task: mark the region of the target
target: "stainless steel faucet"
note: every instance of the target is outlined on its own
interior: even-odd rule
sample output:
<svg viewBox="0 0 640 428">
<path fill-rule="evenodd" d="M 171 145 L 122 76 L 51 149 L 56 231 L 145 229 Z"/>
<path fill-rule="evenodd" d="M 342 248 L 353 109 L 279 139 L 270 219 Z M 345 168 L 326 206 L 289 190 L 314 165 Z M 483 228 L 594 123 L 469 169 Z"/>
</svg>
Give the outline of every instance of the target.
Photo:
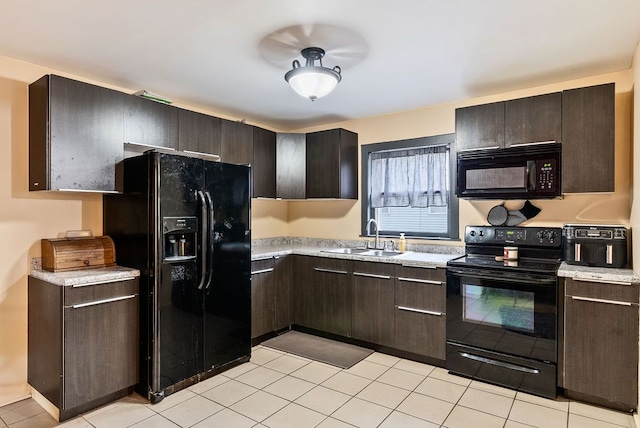
<svg viewBox="0 0 640 428">
<path fill-rule="evenodd" d="M 378 249 L 379 245 L 379 234 L 378 225 L 377 221 L 373 218 L 371 218 L 368 222 L 366 228 L 369 235 L 371 233 L 370 228 L 371 223 L 375 223 L 374 224 L 376 228 L 375 241 L 375 249 Z"/>
</svg>

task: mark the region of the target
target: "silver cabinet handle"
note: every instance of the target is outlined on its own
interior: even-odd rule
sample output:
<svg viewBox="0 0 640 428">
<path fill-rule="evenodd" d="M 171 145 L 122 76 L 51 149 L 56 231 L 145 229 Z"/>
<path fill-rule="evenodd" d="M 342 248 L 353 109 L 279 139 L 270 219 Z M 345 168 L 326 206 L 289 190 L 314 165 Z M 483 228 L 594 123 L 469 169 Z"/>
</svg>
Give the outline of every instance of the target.
<svg viewBox="0 0 640 428">
<path fill-rule="evenodd" d="M 258 261 L 268 260 L 272 258 L 276 258 L 278 257 L 268 256 L 262 256 L 260 257 L 256 257 L 251 259 L 252 262 L 257 261 Z"/>
<path fill-rule="evenodd" d="M 92 282 L 77 284 L 72 285 L 72 288 L 77 288 L 87 286 L 104 284 L 127 281 L 135 279 L 135 277 L 127 277 L 123 278 L 109 280 L 105 280 Z"/>
<path fill-rule="evenodd" d="M 392 278 L 391 276 L 386 275 L 368 274 L 370 273 L 353 272 L 354 276 L 368 277 L 371 278 L 384 279 L 388 280 Z"/>
<path fill-rule="evenodd" d="M 275 269 L 273 268 L 267 268 L 265 269 L 254 271 L 251 272 L 251 275 L 266 273 L 271 272 Z"/>
<path fill-rule="evenodd" d="M 632 306 L 633 304 L 628 302 L 616 301 L 603 299 L 591 298 L 576 296 L 570 296 L 572 300 L 584 301 L 591 302 L 600 303 L 611 304 L 621 306 Z"/>
<path fill-rule="evenodd" d="M 419 283 L 437 285 L 443 285 L 443 281 L 426 280 L 414 278 L 398 277 L 398 280 L 401 281 Z"/>
<path fill-rule="evenodd" d="M 138 295 L 137 294 L 133 294 L 133 295 L 124 296 L 107 299 L 80 304 L 72 305 L 71 308 L 75 309 L 98 305 L 102 304 L 115 302 L 134 298 Z"/>
<path fill-rule="evenodd" d="M 442 312 L 438 312 L 419 309 L 409 307 L 401 306 L 397 306 L 396 305 L 397 309 L 405 311 L 418 313 L 430 315 L 441 316 L 444 314 Z"/>
<path fill-rule="evenodd" d="M 335 270 L 322 268 L 314 267 L 313 269 L 316 271 L 325 273 L 340 274 L 345 275 L 349 272 L 339 270 Z"/>
<path fill-rule="evenodd" d="M 521 143 L 511 144 L 510 147 L 530 146 L 533 145 L 549 144 L 556 143 L 556 140 L 549 140 L 549 141 L 529 142 L 525 143 Z"/>
<path fill-rule="evenodd" d="M 577 261 L 581 261 L 581 244 L 579 243 L 575 243 L 574 248 L 574 260 Z"/>
<path fill-rule="evenodd" d="M 406 267 L 422 269 L 432 269 L 434 270 L 438 268 L 435 266 L 428 265 L 426 266 L 420 266 L 418 267 L 414 265 L 401 264 L 402 267 Z"/>
<path fill-rule="evenodd" d="M 606 247 L 606 263 L 608 264 L 612 264 L 613 262 L 613 249 L 611 244 L 607 244 Z"/>
<path fill-rule="evenodd" d="M 220 155 L 211 154 L 202 152 L 187 150 L 182 150 L 182 153 L 186 153 L 186 154 L 204 157 L 209 158 L 216 160 L 220 160 Z"/>
<path fill-rule="evenodd" d="M 526 373 L 533 374 L 538 374 L 540 370 L 514 364 L 493 359 L 459 351 L 459 355 L 465 358 L 480 362 L 505 368 Z"/>
<path fill-rule="evenodd" d="M 622 285 L 628 286 L 632 285 L 630 282 L 618 281 L 609 280 L 592 278 L 582 278 L 575 277 L 571 278 L 573 281 L 582 282 L 590 282 L 607 284 Z"/>
<path fill-rule="evenodd" d="M 501 147 L 496 145 L 497 146 L 481 147 L 477 148 L 473 148 L 459 149 L 458 152 L 463 152 L 479 150 L 487 150 L 498 149 Z"/>
<path fill-rule="evenodd" d="M 110 194 L 120 194 L 120 192 L 113 190 L 99 190 L 79 189 L 61 188 L 56 190 L 63 192 L 65 192 L 91 193 Z"/>
</svg>

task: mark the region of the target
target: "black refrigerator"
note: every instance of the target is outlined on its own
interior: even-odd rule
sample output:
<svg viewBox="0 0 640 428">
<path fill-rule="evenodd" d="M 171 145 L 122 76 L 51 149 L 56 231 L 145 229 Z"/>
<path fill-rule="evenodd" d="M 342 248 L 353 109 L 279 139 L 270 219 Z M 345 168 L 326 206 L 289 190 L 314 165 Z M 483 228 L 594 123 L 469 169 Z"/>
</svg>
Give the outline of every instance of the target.
<svg viewBox="0 0 640 428">
<path fill-rule="evenodd" d="M 117 178 L 122 194 L 105 195 L 103 201 L 103 232 L 114 240 L 118 264 L 140 269 L 140 381 L 136 389 L 154 404 L 165 396 L 250 359 L 251 348 L 250 225 L 250 190 L 249 167 L 222 163 L 183 155 L 152 151 L 122 161 L 117 167 Z"/>
</svg>

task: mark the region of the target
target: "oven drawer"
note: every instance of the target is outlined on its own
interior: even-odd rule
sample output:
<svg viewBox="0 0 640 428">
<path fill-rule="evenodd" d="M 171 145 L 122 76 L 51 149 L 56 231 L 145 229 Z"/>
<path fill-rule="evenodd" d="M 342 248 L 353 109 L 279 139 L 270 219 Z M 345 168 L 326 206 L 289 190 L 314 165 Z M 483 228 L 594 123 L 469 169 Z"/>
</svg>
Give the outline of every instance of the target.
<svg viewBox="0 0 640 428">
<path fill-rule="evenodd" d="M 454 343 L 447 342 L 446 361 L 446 368 L 454 373 L 517 390 L 555 399 L 557 392 L 556 382 L 557 372 L 556 364 L 518 357 Z"/>
</svg>

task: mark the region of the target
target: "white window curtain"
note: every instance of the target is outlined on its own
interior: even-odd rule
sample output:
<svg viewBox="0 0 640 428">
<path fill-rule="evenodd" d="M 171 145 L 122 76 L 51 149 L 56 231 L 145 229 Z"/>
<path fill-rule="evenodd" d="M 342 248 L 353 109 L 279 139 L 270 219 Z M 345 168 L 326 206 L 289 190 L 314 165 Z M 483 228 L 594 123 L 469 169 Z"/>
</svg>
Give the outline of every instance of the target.
<svg viewBox="0 0 640 428">
<path fill-rule="evenodd" d="M 370 172 L 371 208 L 394 207 L 412 207 L 447 206 L 449 202 L 449 148 L 445 145 L 405 150 L 374 152 L 370 154 Z"/>
</svg>

